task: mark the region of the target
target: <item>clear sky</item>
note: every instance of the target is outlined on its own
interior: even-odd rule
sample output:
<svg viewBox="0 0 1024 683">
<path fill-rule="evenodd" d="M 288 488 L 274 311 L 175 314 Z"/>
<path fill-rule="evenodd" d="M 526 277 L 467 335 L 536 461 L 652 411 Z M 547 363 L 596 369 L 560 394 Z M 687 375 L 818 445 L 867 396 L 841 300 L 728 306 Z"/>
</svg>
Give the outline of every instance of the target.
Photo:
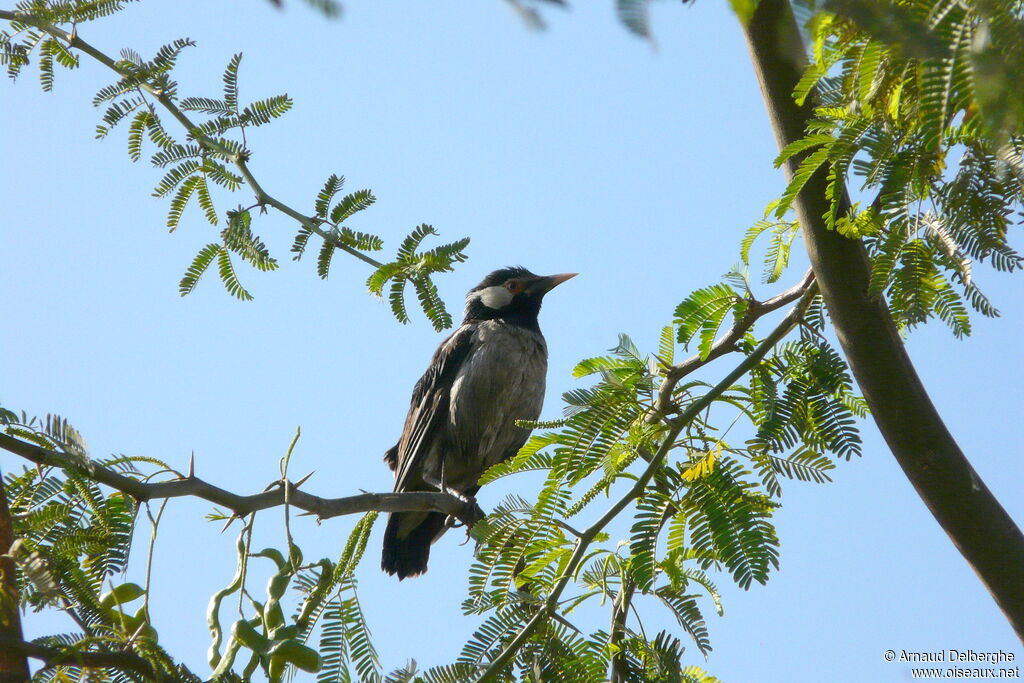
<svg viewBox="0 0 1024 683">
<path fill-rule="evenodd" d="M 446 240 L 471 235 L 470 261 L 437 282 L 456 316 L 465 291 L 496 267 L 520 263 L 539 273 L 578 271 L 582 275 L 551 293 L 540 318 L 551 353 L 546 418 L 560 415 L 560 393 L 578 385 L 569 372 L 576 360 L 605 352 L 623 331 L 650 350 L 677 303 L 694 288 L 711 284 L 737 261 L 739 239 L 784 185 L 772 162 L 776 151 L 739 29 L 725 2 L 652 3 L 657 48 L 631 37 L 615 20 L 612 0 L 578 1 L 569 9 L 550 8 L 548 32 L 528 32 L 502 1 L 349 1 L 343 19 L 331 23 L 294 0 L 281 12 L 261 0 L 144 2 L 116 17 L 80 28 L 82 37 L 111 54 L 126 46 L 147 54 L 182 35 L 198 41 L 176 71 L 182 94 L 218 96 L 222 68 L 234 52 L 244 51 L 240 82 L 243 99 L 288 92 L 297 105 L 282 121 L 249 133 L 253 170 L 269 193 L 307 211 L 328 173 L 345 174 L 349 190 L 372 187 L 379 201 L 351 225 L 386 237 L 388 251 L 419 222 L 433 224 Z M 193 206 L 173 236 L 163 227 L 166 203 L 148 196 L 159 172 L 127 160 L 123 130 L 97 142 L 91 96 L 112 76 L 89 61 L 77 73 L 58 72 L 54 94 L 41 93 L 31 73 L 0 85 L 0 280 L 5 324 L 0 335 L 0 401 L 6 408 L 64 415 L 86 436 L 95 457 L 118 453 L 158 457 L 182 469 L 194 451 L 199 476 L 238 492 L 257 492 L 277 476 L 278 461 L 299 424 L 304 432 L 291 465 L 296 474 L 317 470 L 307 489 L 324 497 L 390 489 L 391 477 L 380 457 L 399 435 L 411 389 L 441 338 L 420 315 L 404 327 L 362 288 L 369 267 L 339 254 L 327 282 L 317 279 L 312 259 L 293 264 L 287 250 L 296 226 L 275 213 L 253 222 L 284 267 L 274 274 L 241 273 L 256 301 L 230 299 L 211 272 L 191 297 L 177 296 L 177 281 L 197 250 L 216 236 Z M 714 650 L 706 663 L 693 646 L 685 657 L 728 682 L 908 681 L 909 666 L 883 661 L 885 650 L 1000 650 L 1024 654 L 1007 622 L 911 488 L 870 422 L 865 424 L 863 458 L 837 467 L 833 485 L 788 484 L 776 520 L 782 544 L 781 568 L 767 585 L 737 591 L 724 574 L 715 578 L 725 595 L 725 618 L 706 608 Z M 978 320 L 974 337 L 960 342 L 938 324 L 913 333 L 908 346 L 927 388 L 977 470 L 1017 521 L 1024 520 L 1020 394 L 1024 370 L 1014 335 L 1024 321 L 1020 279 L 980 269 L 974 275 L 1005 315 L 997 321 Z M 434 546 L 428 575 L 400 583 L 378 572 L 379 523 L 359 575 L 363 603 L 385 664 L 394 667 L 413 657 L 424 666 L 452 661 L 474 625 L 459 612 L 472 550 L 453 532 Z M 207 599 L 234 574 L 233 534 L 203 520 L 208 504 L 174 500 L 168 509 L 157 546 L 153 616 L 165 647 L 199 671 L 205 671 Z M 304 520 L 293 527 L 307 558 L 336 557 L 354 519 Z M 284 546 L 280 511 L 262 514 L 257 544 Z M 33 636 L 71 626 L 29 613 L 26 627 Z M 671 628 L 669 614 L 650 604 L 644 624 Z M 221 211 L 251 200 L 245 191 L 219 199 Z M 133 576 L 139 577 L 147 529 L 141 525 Z M 504 491 L 483 489 L 479 500 L 491 507 Z M 21 467 L 17 458 L 0 453 L 3 471 Z M 708 369 L 708 380 L 732 367 L 724 360 Z"/>
</svg>

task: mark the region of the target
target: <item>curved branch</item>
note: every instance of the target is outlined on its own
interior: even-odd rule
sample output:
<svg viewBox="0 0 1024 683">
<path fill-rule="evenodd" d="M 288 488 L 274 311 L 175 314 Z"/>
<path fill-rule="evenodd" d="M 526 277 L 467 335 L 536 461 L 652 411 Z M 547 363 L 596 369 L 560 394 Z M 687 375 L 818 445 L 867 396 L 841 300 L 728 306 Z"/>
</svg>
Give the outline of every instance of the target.
<svg viewBox="0 0 1024 683">
<path fill-rule="evenodd" d="M 879 429 L 910 482 L 949 537 L 986 586 L 1020 638 L 1024 641 L 1024 536 L 975 471 L 951 435 L 931 401 L 901 341 L 884 299 L 875 300 L 868 295 L 870 264 L 862 243 L 827 229 L 823 217 L 829 209 L 826 191 L 827 180 L 823 166 L 807 183 L 794 202 L 808 254 L 844 353 Z M 805 67 L 804 47 L 788 0 L 762 0 L 744 30 L 779 149 L 801 138 L 814 114 L 812 101 L 799 108 L 791 95 Z M 804 157 L 796 154 L 784 164 L 790 178 Z"/>
<path fill-rule="evenodd" d="M 197 127 L 163 90 L 144 82 L 140 87 L 156 99 L 164 109 L 170 113 L 201 146 L 230 160 L 253 191 L 260 206 L 269 205 L 296 221 L 337 248 L 377 268 L 382 267 L 382 263 L 360 251 L 342 242 L 321 228 L 318 220 L 305 215 L 267 193 L 251 172 L 243 155 L 231 151 L 215 140 L 197 133 Z M 124 69 L 119 67 L 114 59 L 80 37 L 77 30 L 68 32 L 27 12 L 0 10 L 0 19 L 19 22 L 40 29 L 51 36 L 67 43 L 68 47 L 79 50 L 121 76 L 131 75 Z"/>
<path fill-rule="evenodd" d="M 289 505 L 315 515 L 320 519 L 372 511 L 390 512 L 435 511 L 450 515 L 471 526 L 483 516 L 476 503 L 464 501 L 453 495 L 437 492 L 389 493 L 368 493 L 338 498 L 323 498 L 303 491 L 290 481 L 285 485 L 275 481 L 273 488 L 256 494 L 240 495 L 213 485 L 190 474 L 179 479 L 157 482 L 143 482 L 87 460 L 41 447 L 0 433 L 0 448 L 40 465 L 55 467 L 80 473 L 99 483 L 104 484 L 127 494 L 139 501 L 189 496 L 206 500 L 229 509 L 237 516 L 284 505 L 286 498 Z"/>
</svg>

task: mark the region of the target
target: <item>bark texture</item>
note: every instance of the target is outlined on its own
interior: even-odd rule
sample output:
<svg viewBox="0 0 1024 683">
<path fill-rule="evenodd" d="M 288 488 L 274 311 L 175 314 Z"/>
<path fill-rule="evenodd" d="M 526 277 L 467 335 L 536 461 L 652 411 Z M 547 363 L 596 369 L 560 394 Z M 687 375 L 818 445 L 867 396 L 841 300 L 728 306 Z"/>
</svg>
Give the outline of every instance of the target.
<svg viewBox="0 0 1024 683">
<path fill-rule="evenodd" d="M 932 514 L 985 585 L 1019 636 L 1024 641 L 1024 535 L 979 477 L 944 424 L 913 367 L 884 300 L 875 300 L 868 295 L 870 264 L 862 244 L 827 229 L 823 217 L 828 209 L 824 168 L 808 182 L 794 204 L 813 269 L 844 352 L 879 429 L 900 466 Z M 780 148 L 802 137 L 814 111 L 810 102 L 799 108 L 791 95 L 805 67 L 804 47 L 788 0 L 761 0 L 750 22 L 744 28 L 771 122 Z M 790 178 L 803 157 L 799 156 L 785 163 Z"/>
<path fill-rule="evenodd" d="M 0 637 L 21 641 L 23 637 L 20 616 L 18 587 L 16 581 L 16 566 L 13 558 L 3 556 L 8 554 L 14 541 L 13 528 L 4 490 L 2 476 L 0 476 Z M 29 680 L 29 670 L 26 656 L 16 649 L 0 646 L 0 683 L 19 683 Z"/>
</svg>

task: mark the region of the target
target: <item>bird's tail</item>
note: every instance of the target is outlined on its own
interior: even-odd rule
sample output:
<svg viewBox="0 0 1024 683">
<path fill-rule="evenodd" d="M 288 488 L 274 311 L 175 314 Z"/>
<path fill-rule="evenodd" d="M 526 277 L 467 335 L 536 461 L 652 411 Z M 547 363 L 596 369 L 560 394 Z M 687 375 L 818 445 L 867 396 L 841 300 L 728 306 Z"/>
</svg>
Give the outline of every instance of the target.
<svg viewBox="0 0 1024 683">
<path fill-rule="evenodd" d="M 384 537 L 381 567 L 388 574 L 397 575 L 400 580 L 407 577 L 416 576 L 426 571 L 431 544 L 445 531 L 446 514 L 434 512 L 428 513 L 390 513 Z M 409 518 L 422 516 L 422 520 L 406 532 L 405 530 L 412 522 Z"/>
</svg>

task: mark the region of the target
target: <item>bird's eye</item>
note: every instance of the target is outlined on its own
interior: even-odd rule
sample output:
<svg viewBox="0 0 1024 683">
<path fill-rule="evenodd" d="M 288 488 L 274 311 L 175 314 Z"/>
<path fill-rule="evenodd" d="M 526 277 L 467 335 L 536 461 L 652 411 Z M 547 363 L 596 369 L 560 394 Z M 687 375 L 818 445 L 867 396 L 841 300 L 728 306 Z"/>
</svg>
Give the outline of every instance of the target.
<svg viewBox="0 0 1024 683">
<path fill-rule="evenodd" d="M 523 282 L 519 280 L 509 280 L 505 285 L 509 292 L 515 294 L 520 292 L 524 290 L 525 286 Z"/>
</svg>

